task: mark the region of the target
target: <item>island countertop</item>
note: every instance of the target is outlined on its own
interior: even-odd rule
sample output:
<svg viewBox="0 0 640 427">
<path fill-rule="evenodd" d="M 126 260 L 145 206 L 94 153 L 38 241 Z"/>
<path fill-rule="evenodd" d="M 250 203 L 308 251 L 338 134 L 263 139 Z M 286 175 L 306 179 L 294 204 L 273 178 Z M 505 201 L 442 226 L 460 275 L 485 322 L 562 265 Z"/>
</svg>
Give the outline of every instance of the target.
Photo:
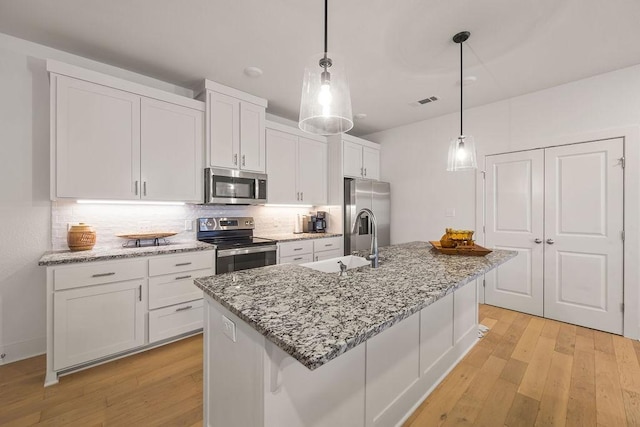
<svg viewBox="0 0 640 427">
<path fill-rule="evenodd" d="M 309 369 L 315 369 L 406 318 L 515 256 L 517 252 L 497 250 L 484 257 L 442 255 L 436 252 L 427 241 L 380 247 L 380 266 L 376 269 L 367 266 L 349 270 L 346 278 L 340 278 L 337 273 L 323 273 L 300 265 L 284 264 L 195 279 L 195 283 L 210 297 L 232 312 Z"/>
</svg>

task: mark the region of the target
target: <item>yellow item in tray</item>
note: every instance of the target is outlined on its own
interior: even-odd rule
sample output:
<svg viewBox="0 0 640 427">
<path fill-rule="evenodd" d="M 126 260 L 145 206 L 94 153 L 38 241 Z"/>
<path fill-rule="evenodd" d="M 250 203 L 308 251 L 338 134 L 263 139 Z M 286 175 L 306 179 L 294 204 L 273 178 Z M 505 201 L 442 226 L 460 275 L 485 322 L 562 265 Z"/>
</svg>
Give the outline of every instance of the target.
<svg viewBox="0 0 640 427">
<path fill-rule="evenodd" d="M 470 230 L 455 230 L 451 228 L 446 228 L 445 233 L 442 237 L 440 241 L 442 248 L 455 248 L 459 246 L 473 246 L 474 244 L 473 237 L 474 231 Z"/>
</svg>

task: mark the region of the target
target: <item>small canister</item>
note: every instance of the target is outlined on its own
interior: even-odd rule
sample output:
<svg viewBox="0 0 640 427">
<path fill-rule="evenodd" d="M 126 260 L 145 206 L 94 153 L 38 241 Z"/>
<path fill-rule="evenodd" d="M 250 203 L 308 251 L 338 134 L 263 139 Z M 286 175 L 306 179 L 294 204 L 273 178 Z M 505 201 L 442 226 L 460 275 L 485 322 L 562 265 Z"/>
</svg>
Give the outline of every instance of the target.
<svg viewBox="0 0 640 427">
<path fill-rule="evenodd" d="M 78 223 L 80 224 L 71 226 L 67 234 L 67 241 L 70 251 L 78 251 L 89 250 L 93 248 L 96 242 L 96 231 L 90 226 L 83 223 Z"/>
</svg>

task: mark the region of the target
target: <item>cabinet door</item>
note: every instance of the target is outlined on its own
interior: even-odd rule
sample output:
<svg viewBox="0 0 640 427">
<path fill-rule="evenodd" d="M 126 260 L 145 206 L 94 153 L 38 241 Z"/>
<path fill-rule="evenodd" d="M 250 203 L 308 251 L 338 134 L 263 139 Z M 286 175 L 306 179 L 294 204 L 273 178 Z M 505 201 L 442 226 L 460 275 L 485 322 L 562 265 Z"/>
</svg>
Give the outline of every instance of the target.
<svg viewBox="0 0 640 427">
<path fill-rule="evenodd" d="M 55 177 L 56 185 L 51 198 L 124 199 L 139 199 L 138 185 L 140 178 L 140 97 L 126 92 L 83 81 L 61 76 L 55 76 L 55 109 L 52 113 L 55 121 Z"/>
<path fill-rule="evenodd" d="M 54 369 L 58 370 L 144 345 L 145 341 L 145 326 L 144 319 L 146 302 L 143 297 L 144 280 L 128 281 L 55 292 L 54 297 Z"/>
<path fill-rule="evenodd" d="M 267 197 L 269 203 L 284 204 L 290 204 L 299 203 L 299 194 L 296 184 L 297 158 L 297 136 L 274 130 L 268 129 L 266 133 L 268 150 L 267 163 Z"/>
<path fill-rule="evenodd" d="M 142 198 L 152 200 L 202 202 L 202 171 L 204 167 L 202 159 L 203 143 L 203 112 L 182 106 L 156 100 L 143 98 L 141 106 L 141 164 Z"/>
<path fill-rule="evenodd" d="M 265 173 L 265 108 L 246 102 L 240 102 L 240 169 L 244 170 Z"/>
<path fill-rule="evenodd" d="M 380 150 L 378 149 L 367 147 L 363 147 L 363 152 L 362 156 L 363 162 L 363 176 L 368 179 L 376 180 L 380 180 Z"/>
<path fill-rule="evenodd" d="M 208 133 L 208 148 L 210 165 L 215 167 L 230 168 L 237 168 L 239 164 L 240 128 L 240 101 L 235 98 L 222 94 L 214 92 L 208 92 L 208 108 L 209 114 Z"/>
<path fill-rule="evenodd" d="M 362 146 L 358 144 L 346 141 L 343 141 L 343 175 L 353 177 L 359 178 L 363 176 L 362 155 Z"/>
<path fill-rule="evenodd" d="M 321 142 L 301 137 L 298 137 L 298 189 L 300 193 L 301 202 L 305 204 L 320 205 L 325 205 L 327 202 L 327 145 Z"/>
</svg>

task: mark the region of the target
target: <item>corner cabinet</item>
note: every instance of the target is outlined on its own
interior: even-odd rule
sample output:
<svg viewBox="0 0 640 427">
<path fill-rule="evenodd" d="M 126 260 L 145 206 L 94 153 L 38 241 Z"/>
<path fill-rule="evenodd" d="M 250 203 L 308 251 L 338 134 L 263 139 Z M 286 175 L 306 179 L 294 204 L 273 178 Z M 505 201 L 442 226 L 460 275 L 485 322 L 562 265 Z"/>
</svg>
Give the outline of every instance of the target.
<svg viewBox="0 0 640 427">
<path fill-rule="evenodd" d="M 256 97 L 205 79 L 205 81 L 198 99 L 206 101 L 207 114 L 206 123 L 206 140 L 207 162 L 208 166 L 222 168 L 264 173 L 266 157 L 265 150 L 265 112 L 267 104 L 266 100 Z"/>
<path fill-rule="evenodd" d="M 268 200 L 269 204 L 290 204 L 323 205 L 327 204 L 327 145 L 323 137 L 312 138 L 300 135 L 301 131 L 286 126 L 273 123 L 269 123 L 266 131 L 267 149 Z"/>
<path fill-rule="evenodd" d="M 144 200 L 202 202 L 202 182 L 204 131 L 204 103 L 54 61 L 48 61 L 47 68 L 50 73 L 51 103 L 51 199 L 71 199 Z"/>
</svg>

